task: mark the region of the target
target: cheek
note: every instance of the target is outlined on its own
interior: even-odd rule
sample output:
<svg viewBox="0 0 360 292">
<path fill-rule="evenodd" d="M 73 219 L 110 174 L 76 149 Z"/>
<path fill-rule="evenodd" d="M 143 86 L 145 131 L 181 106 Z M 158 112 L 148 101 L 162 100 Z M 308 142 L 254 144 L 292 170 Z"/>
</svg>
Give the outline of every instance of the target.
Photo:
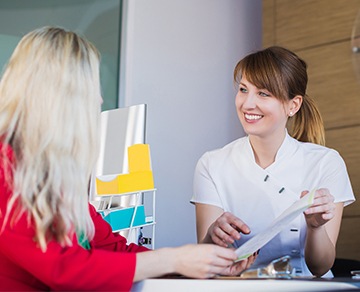
<svg viewBox="0 0 360 292">
<path fill-rule="evenodd" d="M 278 119 L 282 119 L 287 117 L 286 113 L 286 109 L 285 109 L 284 105 L 279 102 L 274 100 L 274 101 L 271 102 L 263 106 L 266 107 L 266 111 L 270 112 L 274 116 Z"/>
<path fill-rule="evenodd" d="M 287 121 L 288 118 L 284 110 L 282 109 L 278 109 L 275 113 L 274 111 L 273 119 L 277 121 L 278 121 L 279 124 L 284 125 L 288 122 Z"/>
<path fill-rule="evenodd" d="M 238 110 L 241 106 L 242 104 L 242 103 L 241 99 L 238 93 L 235 98 L 235 105 Z"/>
<path fill-rule="evenodd" d="M 235 99 L 235 103 L 236 111 L 238 118 L 241 124 L 242 123 L 244 122 L 243 119 L 244 117 L 242 112 L 243 102 L 242 98 L 237 95 L 236 95 Z"/>
</svg>

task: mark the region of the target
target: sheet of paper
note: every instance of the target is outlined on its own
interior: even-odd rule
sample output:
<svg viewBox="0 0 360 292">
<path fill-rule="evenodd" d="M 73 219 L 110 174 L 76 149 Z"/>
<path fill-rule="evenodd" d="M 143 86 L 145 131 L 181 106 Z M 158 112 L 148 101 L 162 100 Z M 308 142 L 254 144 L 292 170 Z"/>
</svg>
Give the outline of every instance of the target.
<svg viewBox="0 0 360 292">
<path fill-rule="evenodd" d="M 274 237 L 285 227 L 298 216 L 310 206 L 313 204 L 314 199 L 315 189 L 299 200 L 297 201 L 288 208 L 278 217 L 272 222 L 270 226 L 266 228 L 263 232 L 257 234 L 239 247 L 236 251 L 238 258 L 236 261 L 244 260 L 262 247 L 267 243 Z"/>
</svg>

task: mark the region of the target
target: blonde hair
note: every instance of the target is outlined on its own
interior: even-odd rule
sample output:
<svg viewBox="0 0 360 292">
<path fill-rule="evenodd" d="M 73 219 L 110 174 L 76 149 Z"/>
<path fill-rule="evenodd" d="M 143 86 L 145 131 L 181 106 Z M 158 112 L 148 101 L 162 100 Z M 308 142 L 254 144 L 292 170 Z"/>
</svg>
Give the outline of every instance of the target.
<svg viewBox="0 0 360 292">
<path fill-rule="evenodd" d="M 238 62 L 234 71 L 234 81 L 238 82 L 242 75 L 246 75 L 247 80 L 256 86 L 256 87 L 269 90 L 275 97 L 284 102 L 292 99 L 298 95 L 303 96 L 303 103 L 291 122 L 290 134 L 299 141 L 317 143 L 315 144 L 325 145 L 325 132 L 322 118 L 320 113 L 314 100 L 306 94 L 308 78 L 307 73 L 307 64 L 293 52 L 281 47 L 275 46 L 250 54 Z"/>
<path fill-rule="evenodd" d="M 93 45 L 77 34 L 57 27 L 44 27 L 35 30 L 24 36 L 14 50 L 0 82 L 0 134 L 4 139 L 4 143 L 9 143 L 15 152 L 15 166 L 12 171 L 13 179 L 13 194 L 7 209 L 7 217 L 19 199 L 21 212 L 27 211 L 36 224 L 36 240 L 44 251 L 49 240 L 54 239 L 64 246 L 71 245 L 74 234 L 79 231 L 89 239 L 93 238 L 94 228 L 88 209 L 88 183 L 97 158 L 98 150 L 98 130 L 101 99 L 99 75 L 99 53 Z"/>
</svg>

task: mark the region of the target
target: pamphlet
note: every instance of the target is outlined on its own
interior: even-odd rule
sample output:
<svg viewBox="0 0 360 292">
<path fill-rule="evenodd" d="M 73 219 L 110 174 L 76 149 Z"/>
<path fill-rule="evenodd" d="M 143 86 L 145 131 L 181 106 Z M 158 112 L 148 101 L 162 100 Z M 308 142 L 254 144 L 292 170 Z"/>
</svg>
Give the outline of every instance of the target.
<svg viewBox="0 0 360 292">
<path fill-rule="evenodd" d="M 284 228 L 292 221 L 309 207 L 313 204 L 314 199 L 315 189 L 297 201 L 288 208 L 278 217 L 273 221 L 269 227 L 267 227 L 264 231 L 257 234 L 239 247 L 236 251 L 236 253 L 238 256 L 236 262 L 247 258 L 262 247 L 278 234 Z"/>
</svg>

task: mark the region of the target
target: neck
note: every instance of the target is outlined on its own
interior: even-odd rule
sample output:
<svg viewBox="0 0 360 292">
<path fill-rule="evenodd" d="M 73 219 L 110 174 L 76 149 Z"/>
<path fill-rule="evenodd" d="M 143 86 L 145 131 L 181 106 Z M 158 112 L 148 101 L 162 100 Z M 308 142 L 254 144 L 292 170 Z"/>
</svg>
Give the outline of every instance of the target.
<svg viewBox="0 0 360 292">
<path fill-rule="evenodd" d="M 250 136 L 249 134 L 249 138 L 254 154 L 256 163 L 264 169 L 266 168 L 275 162 L 276 155 L 280 147 L 284 140 L 286 132 L 285 131 L 274 138 L 274 136 L 270 137 L 265 137 L 267 138 L 256 136 Z"/>
</svg>

